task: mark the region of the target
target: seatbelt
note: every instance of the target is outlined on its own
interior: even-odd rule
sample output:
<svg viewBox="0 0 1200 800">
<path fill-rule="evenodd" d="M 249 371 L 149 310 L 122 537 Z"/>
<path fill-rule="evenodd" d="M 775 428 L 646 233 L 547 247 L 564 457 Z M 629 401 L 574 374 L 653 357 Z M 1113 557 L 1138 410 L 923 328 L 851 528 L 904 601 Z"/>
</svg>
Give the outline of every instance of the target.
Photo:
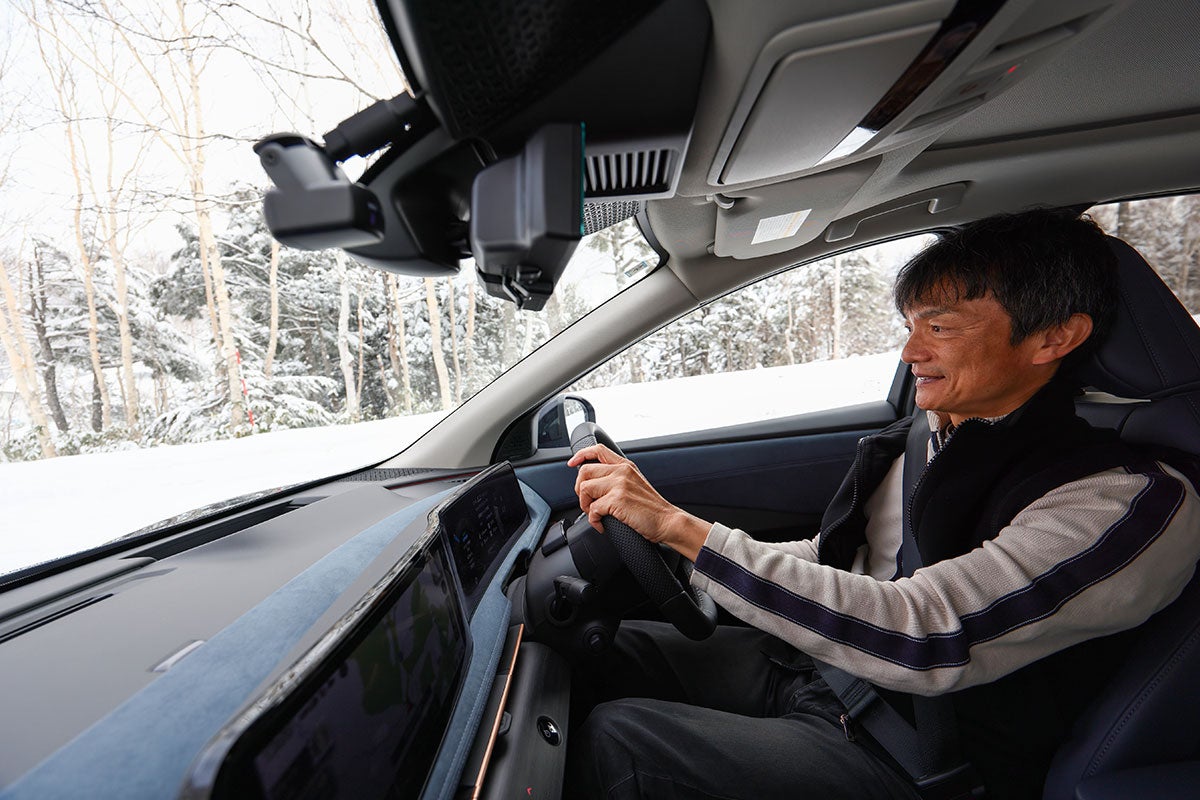
<svg viewBox="0 0 1200 800">
<path fill-rule="evenodd" d="M 882 698 L 871 684 L 840 669 L 813 659 L 821 676 L 848 709 L 840 719 L 848 739 L 854 740 L 853 726 L 860 726 L 885 750 L 911 778 L 923 800 L 952 800 L 984 797 L 984 792 L 973 768 L 963 760 L 958 743 L 956 718 L 949 698 L 912 695 L 916 728 Z M 903 468 L 904 510 L 901 549 L 902 575 L 909 578 L 923 564 L 909 517 L 912 492 L 927 463 L 930 432 L 927 416 L 918 410 L 908 435 Z"/>
</svg>

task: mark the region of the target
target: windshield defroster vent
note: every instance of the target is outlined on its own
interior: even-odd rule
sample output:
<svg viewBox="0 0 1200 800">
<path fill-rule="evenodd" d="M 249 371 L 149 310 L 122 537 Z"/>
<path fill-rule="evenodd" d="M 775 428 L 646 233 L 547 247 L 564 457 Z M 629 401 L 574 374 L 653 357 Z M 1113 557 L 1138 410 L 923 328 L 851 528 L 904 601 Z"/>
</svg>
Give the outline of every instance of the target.
<svg viewBox="0 0 1200 800">
<path fill-rule="evenodd" d="M 636 195 L 656 194 L 669 191 L 674 169 L 674 150 L 663 148 L 625 152 L 588 154 L 585 158 L 585 193 L 587 197 L 624 197 Z"/>
</svg>

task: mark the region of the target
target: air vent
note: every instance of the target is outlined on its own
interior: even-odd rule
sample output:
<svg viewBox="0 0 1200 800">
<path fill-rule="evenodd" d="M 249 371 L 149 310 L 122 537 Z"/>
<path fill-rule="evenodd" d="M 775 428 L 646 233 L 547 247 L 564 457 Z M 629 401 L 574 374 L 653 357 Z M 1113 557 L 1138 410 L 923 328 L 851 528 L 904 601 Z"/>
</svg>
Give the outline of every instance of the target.
<svg viewBox="0 0 1200 800">
<path fill-rule="evenodd" d="M 133 554 L 132 557 L 148 557 L 156 560 L 160 560 L 225 537 L 278 517 L 309 503 L 311 499 L 302 503 L 294 501 L 262 507 L 202 527 L 187 533 L 166 537 Z"/>
<path fill-rule="evenodd" d="M 342 478 L 337 482 L 376 482 L 389 481 L 426 474 L 434 471 L 429 468 L 378 468 L 366 470 Z"/>
<path fill-rule="evenodd" d="M 586 197 L 629 196 L 664 192 L 669 190 L 675 151 L 668 149 L 656 149 L 629 152 L 586 155 Z"/>
</svg>

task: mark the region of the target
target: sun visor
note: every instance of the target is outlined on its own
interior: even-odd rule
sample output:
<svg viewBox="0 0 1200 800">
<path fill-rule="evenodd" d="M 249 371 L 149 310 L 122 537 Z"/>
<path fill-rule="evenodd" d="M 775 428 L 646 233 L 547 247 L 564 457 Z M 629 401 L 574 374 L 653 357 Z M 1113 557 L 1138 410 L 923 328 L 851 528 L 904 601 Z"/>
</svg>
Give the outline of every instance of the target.
<svg viewBox="0 0 1200 800">
<path fill-rule="evenodd" d="M 738 184 L 793 173 L 837 157 L 839 148 L 855 148 L 854 130 L 905 67 L 913 60 L 937 29 L 936 22 L 903 30 L 789 53 L 776 64 L 748 116 L 720 178 L 720 184 Z"/>
<path fill-rule="evenodd" d="M 710 168 L 707 181 L 713 188 L 770 182 L 811 173 L 893 150 L 922 138 L 931 139 L 970 112 L 1018 83 L 1123 5 L 1123 0 L 1074 0 L 1062 3 L 1037 3 L 1026 0 L 919 0 L 794 26 L 778 34 L 766 44 L 751 70 Z"/>
<path fill-rule="evenodd" d="M 925 1 L 803 24 L 784 31 L 768 42 L 753 67 L 719 149 L 709 182 L 714 185 L 728 185 L 772 178 L 805 170 L 833 157 L 900 76 L 930 42 L 955 4 L 952 0 Z"/>
</svg>

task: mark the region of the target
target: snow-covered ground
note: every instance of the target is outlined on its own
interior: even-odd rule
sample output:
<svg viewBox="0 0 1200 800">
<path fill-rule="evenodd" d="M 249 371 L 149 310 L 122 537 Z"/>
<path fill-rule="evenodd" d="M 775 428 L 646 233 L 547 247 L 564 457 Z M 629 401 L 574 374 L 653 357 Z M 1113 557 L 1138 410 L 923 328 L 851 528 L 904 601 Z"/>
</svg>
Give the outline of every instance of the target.
<svg viewBox="0 0 1200 800">
<path fill-rule="evenodd" d="M 376 463 L 400 451 L 436 422 L 440 413 L 340 426 L 275 432 L 234 440 L 57 458 L 34 462 L 0 464 L 0 574 L 101 544 L 163 519 L 231 497 L 307 481 Z M 619 441 L 722 426 L 883 399 L 894 375 L 898 354 L 891 353 L 842 360 L 581 391 L 595 406 L 599 423 Z"/>
<path fill-rule="evenodd" d="M 0 464 L 0 516 L 4 527 L 0 539 L 0 574 L 95 546 L 178 514 L 243 494 L 304 482 L 371 464 L 395 454 L 434 424 L 441 414 L 429 414 L 340 426 L 280 431 L 231 440 L 55 458 L 41 461 Z"/>
</svg>

